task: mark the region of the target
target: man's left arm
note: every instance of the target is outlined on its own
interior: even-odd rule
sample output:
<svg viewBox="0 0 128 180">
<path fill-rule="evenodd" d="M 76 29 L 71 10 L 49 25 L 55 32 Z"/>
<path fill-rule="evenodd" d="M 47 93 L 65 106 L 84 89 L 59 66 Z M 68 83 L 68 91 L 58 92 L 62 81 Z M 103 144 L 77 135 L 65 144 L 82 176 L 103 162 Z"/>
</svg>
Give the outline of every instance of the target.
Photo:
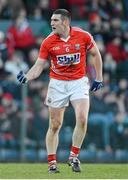
<svg viewBox="0 0 128 180">
<path fill-rule="evenodd" d="M 92 91 L 96 91 L 102 87 L 103 85 L 102 80 L 103 82 L 102 71 L 102 60 L 101 55 L 97 46 L 95 42 L 95 41 L 93 42 L 94 46 L 90 49 L 89 53 L 90 52 L 93 57 L 93 63 L 95 68 L 96 74 L 96 79 L 94 81 L 90 90 Z"/>
</svg>

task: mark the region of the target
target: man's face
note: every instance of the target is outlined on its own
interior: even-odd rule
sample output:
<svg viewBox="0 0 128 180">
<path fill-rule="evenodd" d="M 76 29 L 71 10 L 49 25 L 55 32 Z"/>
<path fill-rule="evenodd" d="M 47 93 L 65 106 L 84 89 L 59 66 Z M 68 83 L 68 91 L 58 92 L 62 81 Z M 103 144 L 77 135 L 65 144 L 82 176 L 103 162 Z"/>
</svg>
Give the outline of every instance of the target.
<svg viewBox="0 0 128 180">
<path fill-rule="evenodd" d="M 52 29 L 55 34 L 62 34 L 64 32 L 65 26 L 65 21 L 62 21 L 61 16 L 60 14 L 53 14 L 51 18 L 51 23 Z"/>
</svg>

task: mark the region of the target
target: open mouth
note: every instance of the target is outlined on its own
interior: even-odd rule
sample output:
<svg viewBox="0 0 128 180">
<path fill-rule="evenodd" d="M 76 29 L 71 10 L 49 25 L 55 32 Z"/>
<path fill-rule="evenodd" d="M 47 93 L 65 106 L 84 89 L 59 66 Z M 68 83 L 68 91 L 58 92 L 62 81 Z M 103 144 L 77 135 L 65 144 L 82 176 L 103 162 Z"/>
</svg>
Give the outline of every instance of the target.
<svg viewBox="0 0 128 180">
<path fill-rule="evenodd" d="M 56 30 L 56 28 L 54 27 L 52 27 L 52 30 Z"/>
</svg>

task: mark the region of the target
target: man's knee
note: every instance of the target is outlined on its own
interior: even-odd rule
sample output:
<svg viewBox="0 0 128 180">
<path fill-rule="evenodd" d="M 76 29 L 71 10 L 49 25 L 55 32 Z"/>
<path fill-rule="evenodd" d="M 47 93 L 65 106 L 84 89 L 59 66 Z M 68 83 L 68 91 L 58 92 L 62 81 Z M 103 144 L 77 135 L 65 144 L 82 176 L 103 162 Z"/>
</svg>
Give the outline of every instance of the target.
<svg viewBox="0 0 128 180">
<path fill-rule="evenodd" d="M 50 128 L 51 129 L 53 133 L 55 133 L 59 131 L 61 127 L 61 122 L 59 121 L 55 121 L 51 123 Z"/>
<path fill-rule="evenodd" d="M 64 112 L 65 108 L 57 108 L 59 109 L 55 108 L 49 108 L 50 116 L 50 121 L 49 128 L 52 132 L 52 133 L 56 134 L 55 133 L 59 132 L 60 129 L 62 125 Z"/>
<path fill-rule="evenodd" d="M 87 124 L 87 118 L 84 114 L 80 114 L 78 117 L 78 123 L 80 127 L 81 125 L 81 128 L 86 128 Z"/>
</svg>

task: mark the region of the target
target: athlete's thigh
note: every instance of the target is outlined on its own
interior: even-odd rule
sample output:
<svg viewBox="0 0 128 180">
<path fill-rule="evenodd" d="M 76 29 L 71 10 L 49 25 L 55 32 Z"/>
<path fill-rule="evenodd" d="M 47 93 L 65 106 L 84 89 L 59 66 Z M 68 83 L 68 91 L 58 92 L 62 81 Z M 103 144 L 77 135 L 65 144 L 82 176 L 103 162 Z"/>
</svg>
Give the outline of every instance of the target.
<svg viewBox="0 0 128 180">
<path fill-rule="evenodd" d="M 71 103 L 74 109 L 76 117 L 76 121 L 83 120 L 87 121 L 88 117 L 89 110 L 90 104 L 89 98 L 84 98 L 86 99 L 80 99 L 71 101 Z"/>
<path fill-rule="evenodd" d="M 49 107 L 49 125 L 51 126 L 55 126 L 62 125 L 63 121 L 64 114 L 65 110 L 65 107 L 61 108 L 57 108 Z"/>
<path fill-rule="evenodd" d="M 84 78 L 81 78 L 77 80 L 71 81 L 70 84 L 69 89 L 70 87 L 69 91 L 70 89 L 70 101 L 72 101 L 82 99 L 89 99 L 89 87 L 90 89 L 89 81 L 87 77 L 82 77 Z"/>
<path fill-rule="evenodd" d="M 69 102 L 69 97 L 67 93 L 65 87 L 65 83 L 67 82 L 55 79 L 51 79 L 49 84 L 46 98 L 45 104 L 49 106 L 50 107 L 56 108 L 60 108 L 68 106 Z"/>
</svg>

